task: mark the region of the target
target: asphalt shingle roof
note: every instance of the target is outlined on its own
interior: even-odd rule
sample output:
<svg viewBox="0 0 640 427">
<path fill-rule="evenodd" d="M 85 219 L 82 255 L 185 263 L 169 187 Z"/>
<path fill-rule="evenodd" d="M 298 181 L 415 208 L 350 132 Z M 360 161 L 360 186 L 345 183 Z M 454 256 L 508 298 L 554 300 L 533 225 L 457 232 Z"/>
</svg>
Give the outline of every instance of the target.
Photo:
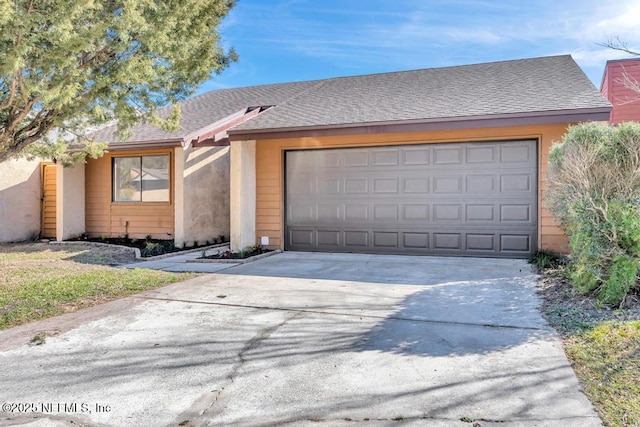
<svg viewBox="0 0 640 427">
<path fill-rule="evenodd" d="M 194 97 L 181 102 L 181 117 L 179 130 L 172 132 L 165 132 L 150 124 L 139 124 L 128 130 L 132 133 L 127 141 L 133 142 L 183 139 L 183 137 L 204 127 L 248 107 L 274 105 L 278 105 L 318 83 L 314 81 L 300 82 L 215 90 Z M 116 137 L 115 133 L 117 129 L 116 124 L 97 131 L 91 136 L 98 140 L 109 142 L 120 142 Z"/>
<path fill-rule="evenodd" d="M 129 141 L 147 141 L 181 137 L 246 107 L 264 105 L 276 106 L 233 128 L 232 131 L 279 130 L 347 125 L 460 118 L 497 115 L 511 115 L 602 108 L 607 108 L 611 105 L 599 92 L 569 55 L 556 56 L 450 67 L 336 78 L 313 81 L 249 87 L 212 91 L 185 101 L 182 106 L 181 129 L 169 135 L 149 125 L 142 125 L 134 127 Z M 98 137 L 106 138 L 115 128 L 107 128 L 99 132 Z"/>
</svg>

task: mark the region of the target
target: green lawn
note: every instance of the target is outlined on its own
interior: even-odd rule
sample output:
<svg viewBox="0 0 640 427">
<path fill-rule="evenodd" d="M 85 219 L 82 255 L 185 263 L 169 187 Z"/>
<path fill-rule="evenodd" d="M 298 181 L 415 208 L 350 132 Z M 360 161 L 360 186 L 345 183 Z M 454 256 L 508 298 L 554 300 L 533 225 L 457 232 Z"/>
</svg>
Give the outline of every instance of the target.
<svg viewBox="0 0 640 427">
<path fill-rule="evenodd" d="M 132 261 L 132 254 L 117 248 L 89 247 L 81 244 L 59 245 L 52 245 L 40 243 L 0 245 L 0 329 L 5 329 L 32 321 L 50 317 L 119 298 L 149 289 L 160 287 L 175 282 L 185 280 L 196 275 L 187 273 L 172 273 L 143 269 L 128 270 L 116 268 L 111 265 Z"/>
<path fill-rule="evenodd" d="M 566 352 L 573 364 L 574 369 L 582 384 L 585 392 L 599 413 L 604 423 L 609 426 L 640 426 L 640 321 L 603 322 L 590 329 L 565 338 Z"/>
<path fill-rule="evenodd" d="M 543 274 L 539 291 L 543 301 L 542 309 L 548 321 L 558 332 L 562 338 L 566 353 L 586 395 L 590 400 L 606 426 L 625 427 L 640 427 L 640 303 L 631 301 L 626 309 L 610 309 L 590 296 L 582 294 L 576 290 L 561 269 L 548 269 Z"/>
</svg>

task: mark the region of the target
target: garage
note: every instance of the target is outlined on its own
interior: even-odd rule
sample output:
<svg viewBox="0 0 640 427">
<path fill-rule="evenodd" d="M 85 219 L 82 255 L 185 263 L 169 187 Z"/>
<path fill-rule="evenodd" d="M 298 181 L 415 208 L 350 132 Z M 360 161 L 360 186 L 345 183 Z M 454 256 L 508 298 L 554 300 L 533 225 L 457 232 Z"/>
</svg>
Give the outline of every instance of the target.
<svg viewBox="0 0 640 427">
<path fill-rule="evenodd" d="M 523 140 L 416 144 L 355 148 L 292 150 L 285 152 L 285 250 L 316 251 L 506 257 L 526 257 L 537 249 L 537 140 Z"/>
</svg>

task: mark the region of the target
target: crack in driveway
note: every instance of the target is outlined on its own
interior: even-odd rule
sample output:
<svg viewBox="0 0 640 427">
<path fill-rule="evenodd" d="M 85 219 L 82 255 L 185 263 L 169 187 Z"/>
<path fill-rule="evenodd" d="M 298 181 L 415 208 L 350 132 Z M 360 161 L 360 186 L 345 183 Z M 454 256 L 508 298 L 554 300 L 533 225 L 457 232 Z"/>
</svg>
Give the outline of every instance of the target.
<svg viewBox="0 0 640 427">
<path fill-rule="evenodd" d="M 485 327 L 503 329 L 509 329 L 539 331 L 548 331 L 551 327 L 542 327 L 526 326 L 492 323 L 470 322 L 447 321 L 443 320 L 423 319 L 390 315 L 355 314 L 324 310 L 317 310 L 301 308 L 289 308 L 265 306 L 246 304 L 241 304 L 225 303 L 209 301 L 200 301 L 181 299 L 154 297 L 137 297 L 147 300 L 152 300 L 172 302 L 179 302 L 191 304 L 211 305 L 242 308 L 302 313 L 330 315 L 361 318 L 402 321 L 425 323 L 434 324 L 464 326 Z"/>
<path fill-rule="evenodd" d="M 177 417 L 179 425 L 198 426 L 205 425 L 207 420 L 203 418 L 207 415 L 214 415 L 222 410 L 223 406 L 216 408 L 216 412 L 210 412 L 215 405 L 221 401 L 223 391 L 234 382 L 243 366 L 246 363 L 245 354 L 250 351 L 258 347 L 263 341 L 267 339 L 276 331 L 290 321 L 301 317 L 305 314 L 299 311 L 289 316 L 279 323 L 262 329 L 244 344 L 242 348 L 238 353 L 237 360 L 231 368 L 231 372 L 227 375 L 226 380 L 222 386 L 218 389 L 205 393 L 195 400 L 191 407 Z"/>
<path fill-rule="evenodd" d="M 368 423 L 381 421 L 388 422 L 401 422 L 418 421 L 422 420 L 427 421 L 434 421 L 449 422 L 453 421 L 465 423 L 470 423 L 467 425 L 481 426 L 481 423 L 490 423 L 492 424 L 522 422 L 543 423 L 569 421 L 594 420 L 599 418 L 595 416 L 581 416 L 554 418 L 536 419 L 527 418 L 497 419 L 475 418 L 466 417 L 452 418 L 425 415 L 421 416 L 411 416 L 405 417 L 401 415 L 396 415 L 392 417 L 366 417 L 362 418 L 340 417 L 335 418 L 327 417 L 306 417 L 298 419 L 293 419 L 279 422 L 280 425 L 297 424 L 308 421 L 315 424 L 326 423 L 331 423 L 333 426 L 335 422 L 362 423 Z M 254 424 L 254 426 L 266 426 L 272 424 Z"/>
</svg>

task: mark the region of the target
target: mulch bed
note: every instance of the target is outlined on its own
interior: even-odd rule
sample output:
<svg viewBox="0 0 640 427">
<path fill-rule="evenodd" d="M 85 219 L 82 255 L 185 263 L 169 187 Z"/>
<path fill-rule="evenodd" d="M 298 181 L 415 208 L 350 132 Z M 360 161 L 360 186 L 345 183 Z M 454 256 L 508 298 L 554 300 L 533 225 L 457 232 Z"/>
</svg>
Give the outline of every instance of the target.
<svg viewBox="0 0 640 427">
<path fill-rule="evenodd" d="M 587 328 L 597 323 L 608 321 L 619 321 L 640 320 L 640 294 L 638 290 L 627 297 L 620 308 L 610 308 L 599 302 L 591 296 L 582 294 L 575 289 L 569 280 L 562 276 L 560 270 L 547 270 L 540 272 L 541 278 L 538 283 L 538 293 L 543 302 L 542 311 L 550 322 L 557 328 L 560 333 L 567 333 L 575 331 L 577 321 L 579 327 Z"/>
<path fill-rule="evenodd" d="M 238 252 L 225 251 L 220 253 L 201 257 L 198 259 L 245 259 L 271 252 L 274 250 L 267 249 L 260 247 L 256 247 L 250 251 Z"/>
<path fill-rule="evenodd" d="M 140 249 L 142 257 L 148 257 L 194 249 L 211 246 L 212 242 L 200 242 L 196 245 L 191 246 L 175 247 L 174 240 L 152 239 L 135 239 L 122 237 L 108 238 L 98 238 L 80 237 L 75 239 L 70 239 L 70 241 L 81 241 L 110 244 L 130 247 Z M 223 243 L 223 239 L 216 239 L 212 244 Z M 153 251 L 149 251 L 149 245 L 154 245 L 150 247 L 154 250 Z"/>
</svg>

